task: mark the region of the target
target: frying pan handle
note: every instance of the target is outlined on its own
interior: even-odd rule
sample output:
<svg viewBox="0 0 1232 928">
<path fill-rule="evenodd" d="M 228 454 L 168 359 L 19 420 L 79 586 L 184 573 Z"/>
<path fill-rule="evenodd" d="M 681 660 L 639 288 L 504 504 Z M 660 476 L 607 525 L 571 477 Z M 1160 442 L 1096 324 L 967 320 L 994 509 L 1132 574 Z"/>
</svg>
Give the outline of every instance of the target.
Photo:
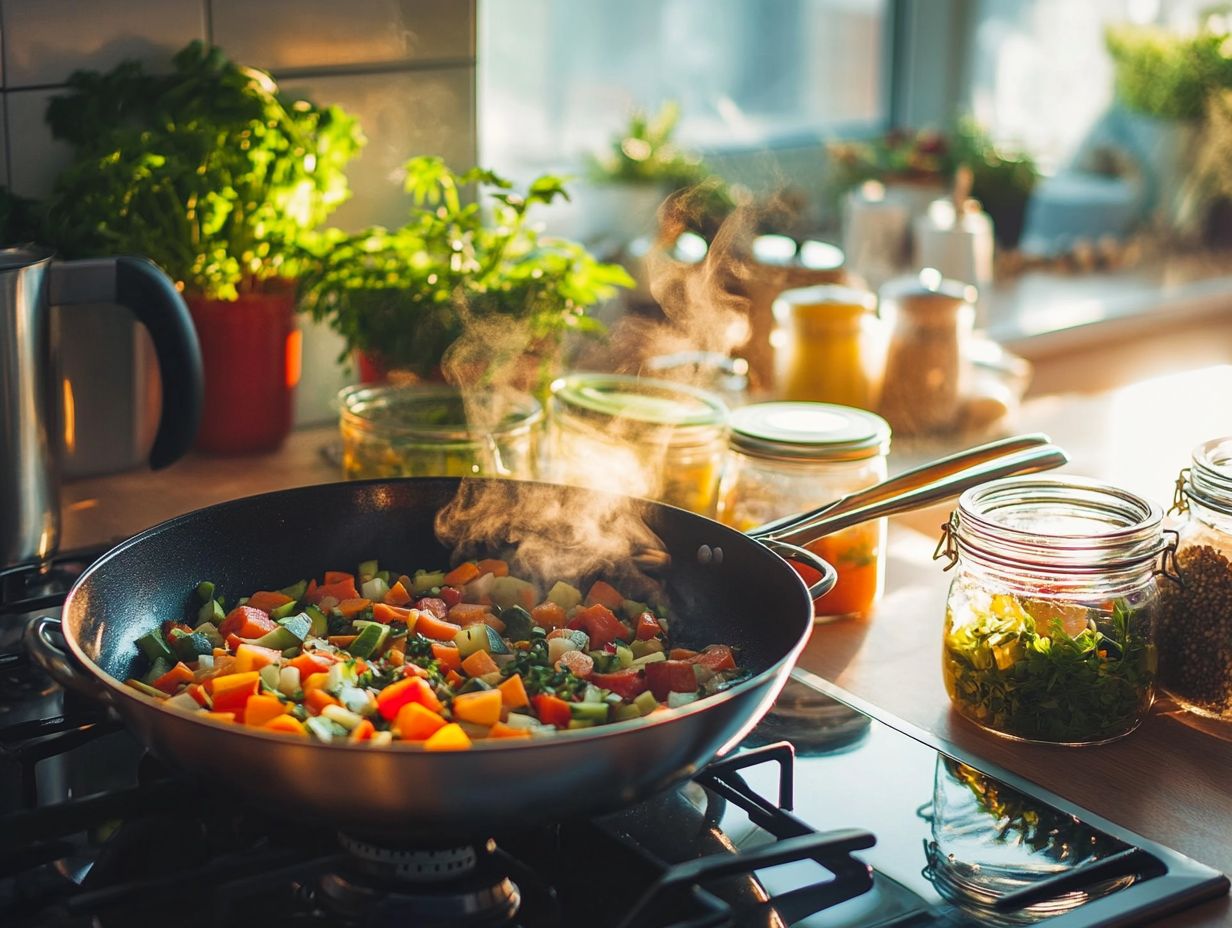
<svg viewBox="0 0 1232 928">
<path fill-rule="evenodd" d="M 807 587 L 810 597 L 815 600 L 823 596 L 833 588 L 838 578 L 835 568 L 826 561 L 807 549 L 775 539 L 758 539 L 760 543 L 784 559 L 798 561 L 820 572 L 820 578 Z"/>
<path fill-rule="evenodd" d="M 107 699 L 107 689 L 82 669 L 73 657 L 62 645 L 62 624 L 58 617 L 44 616 L 35 619 L 27 626 L 24 636 L 24 645 L 32 660 L 51 676 L 53 680 L 65 687 L 96 699 Z"/>
</svg>

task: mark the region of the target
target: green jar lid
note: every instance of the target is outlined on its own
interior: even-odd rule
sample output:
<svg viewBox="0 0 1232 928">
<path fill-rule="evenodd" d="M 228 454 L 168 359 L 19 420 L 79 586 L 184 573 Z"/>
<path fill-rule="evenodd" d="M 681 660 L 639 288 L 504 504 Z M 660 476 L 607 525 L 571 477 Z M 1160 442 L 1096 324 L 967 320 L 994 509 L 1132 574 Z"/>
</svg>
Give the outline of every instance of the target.
<svg viewBox="0 0 1232 928">
<path fill-rule="evenodd" d="M 552 390 L 553 408 L 592 419 L 618 419 L 653 427 L 686 428 L 723 427 L 727 418 L 727 407 L 717 396 L 700 389 L 678 383 L 626 375 L 582 373 L 569 375 L 554 382 Z"/>
<path fill-rule="evenodd" d="M 870 458 L 888 453 L 891 434 L 890 425 L 879 416 L 867 411 L 839 405 L 807 402 L 773 402 L 744 406 L 730 416 L 730 446 L 750 455 L 805 461 L 840 461 Z"/>
</svg>

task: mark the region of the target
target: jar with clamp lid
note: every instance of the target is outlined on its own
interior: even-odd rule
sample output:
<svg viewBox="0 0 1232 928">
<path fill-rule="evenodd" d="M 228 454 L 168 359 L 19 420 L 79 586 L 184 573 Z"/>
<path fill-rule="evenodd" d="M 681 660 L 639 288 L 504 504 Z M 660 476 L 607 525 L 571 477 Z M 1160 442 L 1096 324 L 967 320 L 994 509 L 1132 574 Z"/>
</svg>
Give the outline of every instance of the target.
<svg viewBox="0 0 1232 928">
<path fill-rule="evenodd" d="M 956 569 L 947 600 L 942 655 L 944 683 L 956 711 L 986 729 L 1012 739 L 1068 745 L 1098 744 L 1123 736 L 1138 726 L 1153 703 L 1157 666 L 1156 635 L 1163 581 L 1157 581 L 1175 548 L 1162 528 L 1162 511 L 1156 504 L 1116 487 L 1076 477 L 1026 477 L 989 482 L 962 494 L 936 553 Z"/>
<path fill-rule="evenodd" d="M 1186 516 L 1179 528 L 1176 561 L 1182 583 L 1164 589 L 1159 645 L 1161 686 L 1178 702 L 1200 715 L 1227 720 L 1232 718 L 1232 436 L 1211 440 L 1193 449 L 1191 466 L 1181 472 L 1172 511 Z"/>
<path fill-rule="evenodd" d="M 781 517 L 810 510 L 880 482 L 886 478 L 890 430 L 883 419 L 869 412 L 837 405 L 802 402 L 780 402 L 749 405 L 731 413 L 728 459 L 719 493 L 719 520 L 744 532 Z M 807 546 L 835 568 L 839 577 L 833 589 L 813 604 L 817 619 L 868 614 L 884 588 L 885 519 L 879 519 L 838 531 Z"/>
</svg>

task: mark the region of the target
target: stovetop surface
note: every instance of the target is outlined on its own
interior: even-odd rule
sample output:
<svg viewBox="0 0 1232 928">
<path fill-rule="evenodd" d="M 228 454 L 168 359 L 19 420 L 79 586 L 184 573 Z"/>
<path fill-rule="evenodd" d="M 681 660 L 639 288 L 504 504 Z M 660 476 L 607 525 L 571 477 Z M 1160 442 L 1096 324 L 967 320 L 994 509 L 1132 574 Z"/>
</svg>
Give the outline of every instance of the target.
<svg viewBox="0 0 1232 928">
<path fill-rule="evenodd" d="M 1000 770 L 995 778 L 843 703 L 826 685 L 801 673 L 741 750 L 788 740 L 795 748 L 793 784 L 781 799 L 794 815 L 778 839 L 796 840 L 795 821 L 841 840 L 869 832 L 876 842 L 866 848 L 856 839 L 850 856 L 872 870 L 872 888 L 794 923 L 808 926 L 1026 925 L 1044 922 L 1056 928 L 1139 923 L 1228 891 L 1228 881 L 1215 871 L 1077 809 Z M 553 898 L 568 905 L 547 921 L 532 898 L 539 889 L 526 885 L 526 903 L 514 924 L 622 924 L 612 906 L 634 906 L 646 887 L 618 881 L 600 916 L 585 914 L 597 871 L 639 869 L 643 858 L 670 863 L 765 849 L 776 840 L 739 803 L 727 801 L 728 781 L 742 781 L 773 806 L 782 786 L 780 766 L 771 761 L 732 773 L 722 782 L 694 782 L 622 812 L 536 836 L 497 836 L 501 850 L 522 858 L 513 873 L 515 883 L 551 882 Z M 87 704 L 64 695 L 34 668 L 1 657 L 16 648 L 15 622 L 0 627 L 0 823 L 36 796 L 39 805 L 132 788 L 149 762 L 132 736 Z M 98 884 L 100 854 L 127 832 L 111 820 L 78 840 L 70 857 L 54 858 L 55 842 L 33 834 L 28 848 L 7 848 L 0 833 L 0 924 L 92 924 L 90 920 L 51 921 L 38 907 L 19 907 L 16 921 L 3 914 L 35 879 L 61 879 L 66 897 L 93 866 Z M 834 872 L 811 859 L 756 869 L 756 881 L 725 878 L 720 895 L 748 902 L 834 879 Z M 292 868 L 258 892 L 299 905 L 287 924 L 356 924 L 324 914 L 297 888 L 306 879 Z M 40 727 L 62 715 L 67 719 L 46 729 L 73 731 L 96 724 L 103 737 L 85 736 L 67 752 L 37 762 L 33 784 L 19 769 L 18 756 L 39 757 Z M 780 925 L 801 912 L 788 895 L 781 907 L 786 920 L 747 905 L 740 924 Z M 300 855 L 313 862 L 338 852 L 334 836 L 305 838 Z M 634 925 L 723 925 L 703 914 L 696 919 L 634 917 Z M 39 845 L 49 862 L 25 871 L 11 859 Z M 155 763 L 154 789 L 189 792 Z M 213 827 L 187 803 L 185 835 Z M 143 857 L 131 874 L 153 864 Z"/>
</svg>

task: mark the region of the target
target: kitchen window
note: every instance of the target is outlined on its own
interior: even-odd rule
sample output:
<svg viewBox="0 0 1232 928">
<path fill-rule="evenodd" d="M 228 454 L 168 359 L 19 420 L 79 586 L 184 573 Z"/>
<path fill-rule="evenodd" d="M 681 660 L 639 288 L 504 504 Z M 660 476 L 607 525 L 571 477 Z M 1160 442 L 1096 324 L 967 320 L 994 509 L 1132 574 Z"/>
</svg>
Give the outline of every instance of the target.
<svg viewBox="0 0 1232 928">
<path fill-rule="evenodd" d="M 666 100 L 680 104 L 679 142 L 709 152 L 768 149 L 817 142 L 824 137 L 884 127 L 888 116 L 889 0 L 605 0 L 486 0 L 479 7 L 479 114 L 481 162 L 518 177 L 544 170 L 578 169 L 585 154 L 601 148 L 623 127 L 633 107 L 653 111 Z"/>
</svg>

